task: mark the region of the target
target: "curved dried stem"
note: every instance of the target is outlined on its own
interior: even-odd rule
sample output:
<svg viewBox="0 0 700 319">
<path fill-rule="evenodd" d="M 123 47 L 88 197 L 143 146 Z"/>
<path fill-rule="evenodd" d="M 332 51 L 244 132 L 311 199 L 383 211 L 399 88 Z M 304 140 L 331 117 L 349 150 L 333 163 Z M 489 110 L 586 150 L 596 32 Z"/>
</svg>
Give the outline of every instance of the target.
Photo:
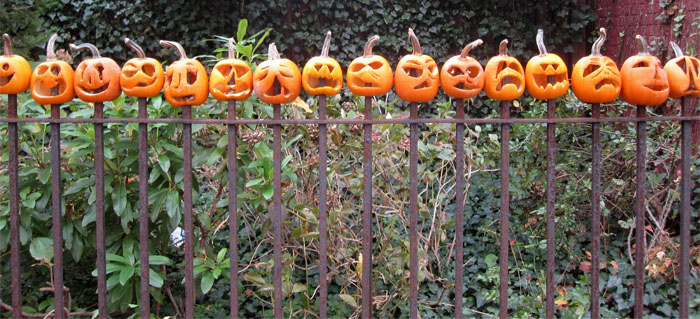
<svg viewBox="0 0 700 319">
<path fill-rule="evenodd" d="M 505 39 L 501 41 L 499 45 L 499 56 L 508 56 L 507 47 L 508 43 L 509 43 L 508 39 Z"/>
<path fill-rule="evenodd" d="M 377 35 L 374 35 L 368 40 L 364 48 L 364 51 L 363 56 L 365 57 L 369 57 L 373 55 L 373 52 L 372 52 L 374 44 L 381 38 Z"/>
<path fill-rule="evenodd" d="M 414 32 L 412 28 L 409 28 L 408 35 L 409 33 L 409 38 L 412 43 L 413 49 L 412 54 L 415 55 L 422 55 L 422 49 L 418 39 Z"/>
<path fill-rule="evenodd" d="M 320 57 L 328 57 L 329 55 L 330 46 L 331 36 L 332 35 L 331 31 L 328 31 L 325 38 Z"/>
<path fill-rule="evenodd" d="M 279 53 L 275 43 L 271 43 L 269 46 L 268 51 L 268 60 L 282 59 Z"/>
<path fill-rule="evenodd" d="M 233 37 L 230 37 L 227 44 L 228 52 L 228 58 L 231 59 L 235 58 L 236 56 L 235 46 Z"/>
<path fill-rule="evenodd" d="M 640 35 L 636 35 L 635 38 L 637 41 L 638 50 L 638 54 L 636 55 L 650 55 L 650 54 L 646 40 Z"/>
<path fill-rule="evenodd" d="M 607 33 L 605 28 L 600 28 L 599 31 L 599 36 L 592 46 L 591 56 L 601 56 L 601 48 L 604 43 L 606 40 Z"/>
<path fill-rule="evenodd" d="M 537 35 L 536 38 L 536 43 L 539 51 L 539 55 L 542 56 L 549 54 L 544 43 L 544 33 L 542 29 L 538 29 Z"/>
<path fill-rule="evenodd" d="M 476 40 L 466 45 L 461 52 L 460 57 L 462 59 L 466 59 L 471 50 L 477 46 L 483 44 L 483 40 L 479 39 Z"/>
<path fill-rule="evenodd" d="M 58 35 L 54 33 L 55 34 L 52 34 L 47 43 L 46 52 L 46 61 L 51 61 L 56 60 L 55 50 L 54 49 L 56 39 L 57 41 Z"/>
<path fill-rule="evenodd" d="M 145 53 L 141 47 L 137 44 L 128 38 L 125 38 L 124 40 L 127 45 L 134 51 L 135 51 L 139 59 L 145 59 L 146 57 Z"/>
<path fill-rule="evenodd" d="M 172 41 L 160 40 L 159 43 L 163 46 L 174 48 L 177 50 L 180 56 L 180 60 L 184 60 L 188 59 L 185 51 L 181 44 L 177 42 Z"/>
<path fill-rule="evenodd" d="M 670 45 L 676 57 L 681 57 L 685 56 L 685 55 L 682 50 L 678 45 L 678 44 L 673 41 L 670 41 Z"/>
<path fill-rule="evenodd" d="M 89 43 L 83 43 L 79 45 L 75 45 L 71 43 L 69 46 L 72 51 L 88 50 L 92 53 L 92 58 L 97 58 L 101 57 L 97 48 L 93 45 Z"/>
<path fill-rule="evenodd" d="M 7 56 L 11 56 L 13 55 L 12 48 L 11 40 L 8 34 L 6 33 L 3 34 L 4 44 L 4 55 Z"/>
</svg>

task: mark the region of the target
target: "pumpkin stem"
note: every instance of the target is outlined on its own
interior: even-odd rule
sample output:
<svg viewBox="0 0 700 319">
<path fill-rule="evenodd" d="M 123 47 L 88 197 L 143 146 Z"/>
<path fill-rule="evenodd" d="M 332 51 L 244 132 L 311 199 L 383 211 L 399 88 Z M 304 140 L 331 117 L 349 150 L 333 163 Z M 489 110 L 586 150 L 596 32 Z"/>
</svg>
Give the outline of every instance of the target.
<svg viewBox="0 0 700 319">
<path fill-rule="evenodd" d="M 408 34 L 413 46 L 413 50 L 412 54 L 415 55 L 422 55 L 422 49 L 418 39 L 414 32 L 412 28 L 409 28 Z"/>
<path fill-rule="evenodd" d="M 678 44 L 673 41 L 670 41 L 670 45 L 673 51 L 677 58 L 685 56 L 682 50 L 678 45 Z"/>
<path fill-rule="evenodd" d="M 227 44 L 228 52 L 228 58 L 231 59 L 235 58 L 236 56 L 235 46 L 233 37 L 230 37 Z"/>
<path fill-rule="evenodd" d="M 363 58 L 364 57 L 369 57 L 373 55 L 373 53 L 372 52 L 374 44 L 381 38 L 377 35 L 374 35 L 368 40 L 364 48 Z"/>
<path fill-rule="evenodd" d="M 6 33 L 3 34 L 4 42 L 4 55 L 7 56 L 11 56 L 13 55 L 12 48 L 11 40 L 8 34 Z"/>
<path fill-rule="evenodd" d="M 51 61 L 56 60 L 55 49 L 54 51 L 55 42 L 58 37 L 58 35 L 54 33 L 55 34 L 52 34 L 48 41 L 46 49 L 46 61 Z"/>
<path fill-rule="evenodd" d="M 160 40 L 159 43 L 163 46 L 174 48 L 177 50 L 180 56 L 180 60 L 184 60 L 188 59 L 185 51 L 181 44 L 177 42 L 172 41 Z"/>
<path fill-rule="evenodd" d="M 483 42 L 481 39 L 478 39 L 466 45 L 461 52 L 460 57 L 462 59 L 466 59 L 470 51 L 477 46 L 478 46 L 484 43 Z"/>
<path fill-rule="evenodd" d="M 544 33 L 542 29 L 538 29 L 537 35 L 536 38 L 536 42 L 539 52 L 539 56 L 543 56 L 548 54 L 546 47 L 544 43 Z"/>
<path fill-rule="evenodd" d="M 279 53 L 275 43 L 271 43 L 269 46 L 268 51 L 268 60 L 282 59 Z"/>
<path fill-rule="evenodd" d="M 650 55 L 647 43 L 645 39 L 640 35 L 636 35 L 636 37 L 638 48 L 638 54 L 636 55 Z"/>
<path fill-rule="evenodd" d="M 125 38 L 125 43 L 134 51 L 135 51 L 139 59 L 144 59 L 146 58 L 145 53 L 141 47 L 137 44 L 128 38 Z"/>
<path fill-rule="evenodd" d="M 601 48 L 604 43 L 606 39 L 607 34 L 605 28 L 600 28 L 599 31 L 599 36 L 596 40 L 592 46 L 592 49 L 591 56 L 601 56 Z"/>
<path fill-rule="evenodd" d="M 505 39 L 501 41 L 499 45 L 499 56 L 508 56 L 507 47 L 507 46 L 509 42 L 507 39 Z"/>
<path fill-rule="evenodd" d="M 331 31 L 328 31 L 325 38 L 320 57 L 328 57 L 329 55 L 330 46 L 331 36 L 332 35 Z"/>
<path fill-rule="evenodd" d="M 71 43 L 69 46 L 72 51 L 88 50 L 92 53 L 92 58 L 99 58 L 101 57 L 97 48 L 93 45 L 89 43 L 83 43 L 77 46 Z"/>
</svg>

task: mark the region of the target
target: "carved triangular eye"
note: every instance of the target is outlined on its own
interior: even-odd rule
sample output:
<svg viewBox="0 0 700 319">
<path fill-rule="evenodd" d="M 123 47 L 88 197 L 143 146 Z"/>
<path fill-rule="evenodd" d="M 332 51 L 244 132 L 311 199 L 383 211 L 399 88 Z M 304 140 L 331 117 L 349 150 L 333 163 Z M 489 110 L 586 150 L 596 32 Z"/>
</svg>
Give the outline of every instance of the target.
<svg viewBox="0 0 700 319">
<path fill-rule="evenodd" d="M 144 64 L 141 69 L 141 71 L 145 74 L 150 77 L 154 75 L 155 75 L 155 67 L 151 64 Z"/>
<path fill-rule="evenodd" d="M 37 71 L 38 74 L 41 75 L 42 75 L 47 72 L 49 68 L 48 67 L 44 65 L 40 65 Z"/>
<path fill-rule="evenodd" d="M 643 68 L 648 67 L 650 66 L 648 62 L 646 61 L 640 61 L 633 65 L 633 68 Z"/>
<path fill-rule="evenodd" d="M 195 83 L 197 79 L 197 72 L 192 70 L 187 69 L 187 83 L 191 85 Z"/>
<path fill-rule="evenodd" d="M 234 69 L 236 73 L 236 76 L 239 78 L 245 75 L 251 70 L 245 67 L 241 66 L 236 65 L 238 66 L 234 66 Z"/>
<path fill-rule="evenodd" d="M 320 71 L 322 69 L 323 65 L 321 64 L 316 64 L 315 66 L 314 64 L 314 69 L 315 67 L 316 71 Z"/>
<path fill-rule="evenodd" d="M 286 78 L 293 78 L 293 74 L 292 74 L 285 68 L 280 67 L 279 71 L 279 75 Z"/>
<path fill-rule="evenodd" d="M 363 63 L 356 63 L 352 65 L 351 66 L 351 72 L 358 72 L 363 69 L 366 65 Z"/>
<path fill-rule="evenodd" d="M 371 68 L 376 70 L 381 68 L 383 67 L 383 63 L 378 61 L 376 61 L 369 64 L 369 65 Z"/>
<path fill-rule="evenodd" d="M 329 73 L 332 73 L 334 70 L 334 66 L 332 65 L 327 65 L 327 66 Z"/>
<path fill-rule="evenodd" d="M 585 68 L 583 73 L 583 77 L 587 77 L 589 75 L 593 73 L 600 68 L 600 65 L 591 63 L 593 64 L 589 64 L 588 67 Z"/>
<path fill-rule="evenodd" d="M 481 72 L 481 69 L 475 66 L 471 66 L 467 68 L 467 73 L 469 76 L 473 78 L 478 76 Z"/>
<path fill-rule="evenodd" d="M 453 76 L 463 75 L 464 73 L 461 68 L 459 68 L 454 66 L 449 69 L 448 68 L 448 73 Z"/>
</svg>

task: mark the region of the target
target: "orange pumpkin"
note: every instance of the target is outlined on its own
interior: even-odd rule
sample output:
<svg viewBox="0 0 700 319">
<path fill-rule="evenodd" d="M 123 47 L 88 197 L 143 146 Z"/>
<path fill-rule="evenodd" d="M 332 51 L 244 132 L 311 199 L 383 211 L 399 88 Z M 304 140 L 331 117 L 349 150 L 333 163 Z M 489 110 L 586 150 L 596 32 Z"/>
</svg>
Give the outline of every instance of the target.
<svg viewBox="0 0 700 319">
<path fill-rule="evenodd" d="M 204 103 L 208 97 L 209 93 L 208 86 L 208 79 L 206 71 L 203 65 L 195 59 L 189 59 L 183 47 L 177 42 L 161 40 L 160 44 L 164 46 L 175 48 L 178 52 L 180 56 L 179 60 L 172 62 L 167 69 L 164 84 L 164 95 L 166 99 L 172 106 L 177 107 L 188 105 L 199 105 Z"/>
<path fill-rule="evenodd" d="M 296 64 L 290 60 L 281 58 L 274 43 L 269 46 L 267 60 L 259 64 L 254 73 L 253 78 L 253 83 L 254 91 L 261 101 L 271 104 L 279 104 L 291 102 L 297 98 L 301 89 L 301 74 Z"/>
<path fill-rule="evenodd" d="M 57 34 L 53 34 L 48 41 L 46 49 L 46 61 L 38 65 L 34 70 L 31 77 L 30 86 L 30 91 L 34 100 L 41 105 L 58 104 L 69 102 L 74 98 L 74 71 L 71 66 L 67 62 L 56 59 L 54 48 L 55 41 L 58 37 Z"/>
<path fill-rule="evenodd" d="M 499 46 L 499 55 L 491 58 L 487 63 L 484 72 L 485 75 L 484 90 L 489 98 L 497 100 L 511 100 L 519 98 L 524 92 L 525 86 L 525 81 L 523 68 L 519 61 L 515 58 L 507 55 L 507 48 L 508 40 L 504 39 Z"/>
<path fill-rule="evenodd" d="M 302 85 L 305 91 L 310 94 L 315 95 L 321 94 L 330 96 L 339 93 L 342 88 L 343 82 L 343 73 L 340 64 L 334 59 L 329 57 L 331 35 L 331 31 L 328 31 L 324 42 L 320 56 L 312 57 L 305 65 L 302 72 Z"/>
<path fill-rule="evenodd" d="M 439 87 L 439 71 L 436 63 L 432 57 L 422 54 L 422 50 L 418 38 L 410 27 L 408 33 L 413 46 L 413 50 L 412 54 L 402 57 L 397 65 L 394 82 L 396 94 L 403 100 L 411 102 L 427 102 L 433 99 L 437 94 Z"/>
<path fill-rule="evenodd" d="M 393 83 L 393 74 L 392 69 L 389 63 L 384 57 L 377 55 L 373 55 L 372 50 L 375 43 L 379 40 L 380 36 L 376 35 L 369 39 L 365 46 L 363 56 L 355 58 L 349 65 L 347 73 L 347 84 L 352 93 L 361 96 L 375 96 L 385 94 L 391 90 Z"/>
<path fill-rule="evenodd" d="M 604 103 L 611 102 L 619 96 L 621 89 L 621 79 L 619 69 L 612 59 L 601 54 L 600 50 L 606 38 L 606 30 L 600 27 L 600 33 L 599 38 L 593 43 L 591 55 L 580 59 L 575 65 L 572 72 L 572 89 L 574 93 L 581 101 L 589 103 Z"/>
<path fill-rule="evenodd" d="M 4 55 L 0 56 L 0 94 L 15 94 L 23 92 L 29 87 L 32 72 L 29 64 L 26 59 L 18 55 L 14 55 L 12 51 L 11 39 L 8 34 L 3 34 L 4 42 Z"/>
<path fill-rule="evenodd" d="M 72 51 L 89 50 L 93 57 L 83 60 L 76 69 L 75 74 L 74 88 L 77 96 L 82 100 L 88 102 L 101 102 L 114 100 L 121 94 L 120 83 L 119 79 L 121 71 L 119 65 L 112 59 L 100 56 L 99 52 L 95 46 L 89 43 L 84 43 L 76 46 L 72 44 L 68 45 Z"/>
<path fill-rule="evenodd" d="M 700 97 L 700 60 L 691 56 L 684 55 L 681 49 L 675 42 L 671 41 L 670 44 L 676 56 L 677 57 L 667 62 L 663 69 L 667 73 L 670 89 L 669 95 L 673 98 L 679 99 L 685 96 L 689 96 L 695 98 Z"/>
<path fill-rule="evenodd" d="M 638 35 L 636 37 L 638 44 L 639 50 L 638 54 L 630 57 L 623 63 L 621 70 L 622 89 L 621 94 L 622 98 L 628 103 L 636 105 L 659 105 L 665 102 L 669 95 L 669 84 L 666 72 L 663 70 L 661 62 L 657 57 L 650 55 L 646 42 L 642 36 Z"/>
<path fill-rule="evenodd" d="M 447 60 L 443 66 L 440 73 L 440 81 L 444 92 L 452 97 L 465 99 L 476 96 L 482 89 L 484 85 L 484 71 L 480 63 L 472 57 L 468 56 L 469 52 L 475 47 L 483 43 L 482 39 L 478 39 L 465 46 L 460 55 L 454 56 Z"/>
<path fill-rule="evenodd" d="M 253 86 L 252 73 L 250 66 L 245 61 L 235 58 L 233 38 L 230 38 L 228 42 L 228 59 L 220 60 L 214 67 L 211 74 L 209 85 L 209 90 L 213 97 L 219 100 L 243 100 L 247 98 L 251 95 Z"/>
<path fill-rule="evenodd" d="M 163 86 L 164 80 L 164 71 L 160 62 L 155 59 L 146 57 L 142 48 L 126 37 L 125 42 L 129 47 L 137 53 L 137 57 L 127 61 L 121 71 L 120 78 L 120 85 L 125 94 L 129 96 L 146 98 L 155 96 L 159 94 Z"/>
<path fill-rule="evenodd" d="M 543 100 L 554 99 L 563 95 L 569 90 L 568 68 L 562 59 L 557 55 L 552 53 L 548 53 L 543 40 L 543 29 L 538 29 L 536 40 L 539 52 L 539 55 L 532 57 L 528 62 L 526 66 L 525 73 L 526 85 L 529 92 L 534 98 Z"/>
</svg>

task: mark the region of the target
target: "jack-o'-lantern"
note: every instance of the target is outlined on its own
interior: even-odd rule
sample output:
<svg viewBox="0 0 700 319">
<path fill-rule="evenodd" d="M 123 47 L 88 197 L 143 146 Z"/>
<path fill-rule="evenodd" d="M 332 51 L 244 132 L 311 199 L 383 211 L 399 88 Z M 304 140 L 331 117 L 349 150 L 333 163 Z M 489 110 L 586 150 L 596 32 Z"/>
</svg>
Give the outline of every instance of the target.
<svg viewBox="0 0 700 319">
<path fill-rule="evenodd" d="M 489 98 L 497 100 L 511 100 L 519 98 L 524 93 L 525 85 L 525 81 L 523 68 L 520 62 L 514 57 L 508 56 L 507 51 L 508 40 L 504 39 L 499 46 L 499 55 L 491 58 L 487 63 L 484 72 L 484 91 Z"/>
<path fill-rule="evenodd" d="M 177 107 L 188 105 L 199 105 L 204 103 L 209 95 L 207 74 L 203 65 L 195 59 L 189 59 L 183 47 L 177 42 L 161 40 L 160 44 L 164 46 L 175 48 L 178 52 L 180 57 L 179 60 L 172 62 L 167 69 L 164 84 L 164 95 L 166 99 L 172 106 Z"/>
<path fill-rule="evenodd" d="M 329 57 L 331 35 L 331 31 L 328 31 L 324 42 L 320 56 L 312 57 L 305 65 L 302 72 L 302 84 L 305 91 L 310 94 L 315 95 L 321 94 L 330 96 L 339 93 L 342 88 L 343 82 L 343 75 L 341 65 L 334 59 Z"/>
<path fill-rule="evenodd" d="M 209 90 L 213 97 L 219 100 L 243 100 L 247 98 L 251 95 L 253 86 L 252 73 L 250 66 L 245 61 L 235 58 L 233 38 L 228 39 L 228 59 L 220 60 L 214 67 L 211 73 L 209 85 Z"/>
<path fill-rule="evenodd" d="M 33 71 L 30 83 L 30 91 L 33 98 L 36 102 L 42 105 L 57 104 L 65 103 L 74 99 L 74 71 L 71 66 L 67 62 L 56 59 L 54 48 L 55 41 L 58 37 L 57 34 L 53 34 L 48 41 L 46 49 L 46 61 L 38 65 Z"/>
<path fill-rule="evenodd" d="M 76 67 L 75 74 L 74 89 L 78 97 L 82 100 L 88 102 L 101 102 L 115 100 L 121 93 L 119 76 L 121 72 L 119 65 L 112 59 L 100 56 L 99 52 L 95 46 L 89 43 L 84 43 L 76 46 L 72 44 L 68 45 L 72 51 L 89 50 L 93 57 L 84 60 Z"/>
<path fill-rule="evenodd" d="M 369 39 L 364 48 L 364 52 L 363 56 L 355 58 L 350 64 L 347 71 L 347 84 L 352 93 L 361 96 L 375 96 L 385 94 L 391 90 L 393 83 L 393 74 L 392 69 L 388 61 L 383 57 L 372 53 L 373 46 L 380 38 L 377 34 Z"/>
<path fill-rule="evenodd" d="M 661 62 L 658 58 L 650 54 L 646 42 L 642 36 L 637 35 L 636 39 L 638 43 L 639 50 L 638 54 L 630 57 L 623 63 L 621 70 L 622 89 L 621 94 L 622 98 L 627 102 L 634 105 L 659 105 L 665 102 L 669 95 L 669 85 L 666 72 L 663 70 Z"/>
<path fill-rule="evenodd" d="M 164 71 L 160 62 L 155 59 L 146 57 L 142 48 L 126 37 L 125 42 L 133 50 L 137 53 L 137 57 L 127 61 L 121 71 L 120 78 L 120 85 L 125 94 L 129 96 L 145 98 L 155 96 L 159 94 L 163 86 L 164 80 Z"/>
<path fill-rule="evenodd" d="M 411 102 L 427 102 L 431 100 L 436 96 L 439 86 L 439 71 L 436 63 L 432 57 L 422 54 L 422 50 L 418 38 L 410 27 L 408 33 L 413 46 L 413 50 L 412 54 L 402 57 L 398 63 L 395 75 L 394 84 L 397 95 L 403 100 Z"/>
<path fill-rule="evenodd" d="M 544 33 L 542 29 L 538 29 L 536 40 L 539 52 L 539 55 L 532 57 L 528 62 L 526 66 L 525 73 L 526 85 L 529 92 L 534 98 L 544 100 L 557 98 L 563 95 L 567 92 L 569 87 L 568 70 L 566 65 L 562 59 L 557 55 L 552 53 L 548 53 L 544 43 L 543 36 Z"/>
<path fill-rule="evenodd" d="M 271 104 L 279 104 L 291 102 L 297 98 L 301 89 L 301 73 L 295 63 L 288 59 L 281 58 L 275 44 L 271 43 L 268 50 L 268 59 L 258 65 L 253 75 L 253 83 L 254 91 L 261 101 Z"/>
<path fill-rule="evenodd" d="M 451 97 L 460 98 L 470 98 L 476 96 L 482 89 L 484 85 L 484 71 L 480 63 L 472 57 L 468 56 L 469 52 L 475 47 L 483 43 L 482 39 L 478 39 L 465 46 L 460 55 L 454 56 L 447 60 L 443 66 L 440 73 L 440 80 L 443 91 Z"/>
<path fill-rule="evenodd" d="M 695 98 L 700 97 L 700 60 L 694 57 L 685 55 L 678 45 L 672 41 L 670 43 L 676 57 L 665 64 L 664 69 L 668 77 L 670 90 L 669 95 L 673 98 L 677 99 L 686 96 L 694 97 Z"/>
<path fill-rule="evenodd" d="M 4 54 L 0 58 L 0 94 L 16 94 L 25 91 L 29 86 L 32 71 L 30 66 L 26 59 L 21 56 L 13 54 L 12 50 L 11 39 L 7 34 L 3 34 L 4 42 Z"/>
<path fill-rule="evenodd" d="M 600 50 L 606 38 L 606 32 L 604 28 L 600 28 L 600 33 L 599 38 L 593 43 L 591 55 L 580 59 L 575 65 L 572 72 L 572 90 L 579 100 L 589 103 L 604 103 L 611 102 L 619 96 L 621 88 L 621 79 L 619 70 L 614 61 L 610 58 L 601 54 Z"/>
</svg>

